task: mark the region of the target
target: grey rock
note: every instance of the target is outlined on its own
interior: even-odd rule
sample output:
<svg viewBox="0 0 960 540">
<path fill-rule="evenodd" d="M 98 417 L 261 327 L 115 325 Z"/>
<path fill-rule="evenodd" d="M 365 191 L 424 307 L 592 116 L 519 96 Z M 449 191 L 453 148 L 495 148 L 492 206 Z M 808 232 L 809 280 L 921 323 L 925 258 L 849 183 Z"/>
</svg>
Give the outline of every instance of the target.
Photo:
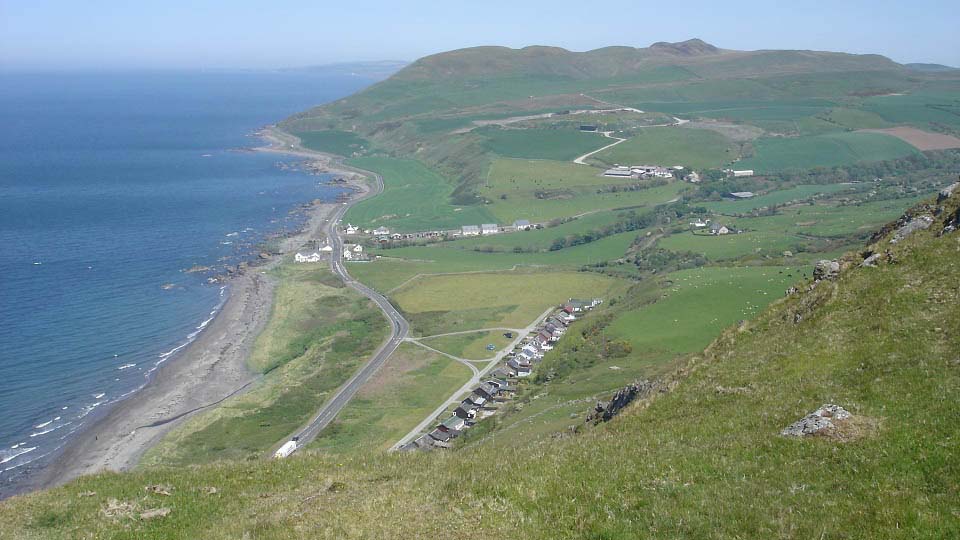
<svg viewBox="0 0 960 540">
<path fill-rule="evenodd" d="M 839 405 L 831 404 L 824 404 L 820 408 L 797 421 L 782 430 L 780 435 L 788 437 L 801 437 L 815 435 L 835 428 L 836 424 L 833 422 L 849 419 L 853 415 Z"/>
<path fill-rule="evenodd" d="M 958 182 L 946 187 L 939 191 L 937 201 L 938 204 L 951 197 L 960 185 L 960 182 Z"/>
<path fill-rule="evenodd" d="M 832 279 L 836 278 L 840 270 L 840 265 L 838 261 L 834 260 L 821 260 L 816 263 L 813 273 L 814 281 L 820 281 L 826 279 Z"/>
<path fill-rule="evenodd" d="M 924 230 L 930 227 L 934 220 L 932 216 L 921 215 L 923 216 L 916 216 L 901 227 L 894 233 L 894 237 L 890 241 L 890 243 L 896 243 L 906 238 L 919 230 Z"/>
<path fill-rule="evenodd" d="M 861 263 L 860 267 L 876 267 L 878 262 L 882 255 L 878 253 L 874 253 L 868 257 Z"/>
</svg>

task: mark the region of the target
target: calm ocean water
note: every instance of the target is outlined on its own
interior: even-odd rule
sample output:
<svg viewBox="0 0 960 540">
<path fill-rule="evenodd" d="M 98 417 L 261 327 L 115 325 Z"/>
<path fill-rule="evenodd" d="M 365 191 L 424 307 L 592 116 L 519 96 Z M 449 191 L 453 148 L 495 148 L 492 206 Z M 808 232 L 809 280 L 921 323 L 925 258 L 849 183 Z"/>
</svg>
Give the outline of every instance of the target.
<svg viewBox="0 0 960 540">
<path fill-rule="evenodd" d="M 0 75 L 0 269 L 0 492 L 36 469 L 98 410 L 143 385 L 150 370 L 206 323 L 223 300 L 221 286 L 207 284 L 205 276 L 182 272 L 193 265 L 215 265 L 225 257 L 234 260 L 265 235 L 298 225 L 288 212 L 299 203 L 337 195 L 336 189 L 318 185 L 319 177 L 279 169 L 280 156 L 231 151 L 260 143 L 249 136 L 254 129 L 313 105 L 347 95 L 369 83 L 361 79 L 294 73 L 129 73 L 117 74 Z"/>
</svg>

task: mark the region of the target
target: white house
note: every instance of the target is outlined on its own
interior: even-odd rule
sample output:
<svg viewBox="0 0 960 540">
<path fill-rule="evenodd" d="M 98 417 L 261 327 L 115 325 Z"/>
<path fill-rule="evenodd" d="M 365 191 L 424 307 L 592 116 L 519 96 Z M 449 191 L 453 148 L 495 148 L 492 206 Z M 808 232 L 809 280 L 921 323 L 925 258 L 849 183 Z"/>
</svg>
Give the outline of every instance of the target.
<svg viewBox="0 0 960 540">
<path fill-rule="evenodd" d="M 320 248 L 320 252 L 323 253 L 332 253 L 333 251 L 333 247 L 329 245 L 325 245 Z"/>
<path fill-rule="evenodd" d="M 345 229 L 345 234 L 350 235 L 357 234 L 359 232 L 359 228 L 348 223 Z"/>
<path fill-rule="evenodd" d="M 711 227 L 711 234 L 716 235 L 723 235 L 730 234 L 731 230 L 727 227 L 716 223 Z"/>
<path fill-rule="evenodd" d="M 498 224 L 481 224 L 481 235 L 487 235 L 496 234 L 500 232 Z"/>
<path fill-rule="evenodd" d="M 513 226 L 518 230 L 529 230 L 532 226 L 529 220 L 517 220 L 513 222 Z"/>
<path fill-rule="evenodd" d="M 702 220 L 699 217 L 696 221 L 692 222 L 689 223 L 690 226 L 696 228 L 702 228 L 706 227 L 710 224 L 711 220 L 710 219 Z"/>
<path fill-rule="evenodd" d="M 307 254 L 300 253 L 296 253 L 294 258 L 296 263 L 315 263 L 320 262 L 321 258 L 320 254 L 315 252 Z"/>
<path fill-rule="evenodd" d="M 389 235 L 390 234 L 390 230 L 388 228 L 384 227 L 379 227 L 373 230 L 373 234 L 379 236 Z"/>
<path fill-rule="evenodd" d="M 464 236 L 475 236 L 480 235 L 481 230 L 479 226 L 473 225 L 466 225 L 461 227 L 461 234 Z"/>
<path fill-rule="evenodd" d="M 754 175 L 754 170 L 733 170 L 733 176 L 736 177 L 749 177 Z"/>
<path fill-rule="evenodd" d="M 359 244 L 356 244 L 352 249 L 353 252 L 358 254 L 363 252 L 363 246 Z"/>
</svg>

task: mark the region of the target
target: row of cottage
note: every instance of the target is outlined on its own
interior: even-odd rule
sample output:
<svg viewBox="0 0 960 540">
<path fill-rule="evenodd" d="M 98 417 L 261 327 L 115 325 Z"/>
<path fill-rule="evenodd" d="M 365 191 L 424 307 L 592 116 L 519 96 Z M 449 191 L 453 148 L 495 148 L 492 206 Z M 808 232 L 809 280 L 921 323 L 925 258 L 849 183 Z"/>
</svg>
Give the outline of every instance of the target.
<svg viewBox="0 0 960 540">
<path fill-rule="evenodd" d="M 294 257 L 295 262 L 300 263 L 319 263 L 327 256 L 333 254 L 333 247 L 328 244 L 326 244 L 316 250 L 317 251 L 307 253 L 297 252 Z M 362 245 L 358 244 L 344 244 L 342 254 L 344 260 L 353 261 L 362 261 L 369 260 L 369 256 L 365 253 Z"/>
<path fill-rule="evenodd" d="M 362 234 L 374 236 L 378 241 L 403 240 L 422 238 L 469 236 L 476 236 L 498 234 L 504 232 L 524 231 L 543 227 L 539 224 L 532 224 L 529 220 L 521 219 L 515 221 L 510 225 L 489 224 L 471 225 L 465 225 L 457 229 L 424 231 L 411 233 L 404 233 L 392 232 L 389 228 L 381 226 L 374 229 L 362 229 L 352 224 L 348 223 L 343 230 L 346 235 L 357 235 Z"/>
<path fill-rule="evenodd" d="M 545 352 L 552 350 L 555 343 L 565 334 L 567 326 L 577 318 L 576 314 L 592 309 L 603 302 L 599 299 L 585 300 L 572 299 L 548 317 L 512 351 L 507 355 L 505 363 L 490 373 L 490 378 L 472 390 L 470 395 L 459 403 L 449 418 L 439 423 L 428 433 L 401 447 L 402 451 L 422 450 L 427 451 L 436 448 L 449 448 L 452 440 L 471 427 L 479 420 L 495 414 L 500 404 L 513 397 L 516 389 L 511 383 L 531 374 L 534 366 L 542 360 Z"/>
</svg>

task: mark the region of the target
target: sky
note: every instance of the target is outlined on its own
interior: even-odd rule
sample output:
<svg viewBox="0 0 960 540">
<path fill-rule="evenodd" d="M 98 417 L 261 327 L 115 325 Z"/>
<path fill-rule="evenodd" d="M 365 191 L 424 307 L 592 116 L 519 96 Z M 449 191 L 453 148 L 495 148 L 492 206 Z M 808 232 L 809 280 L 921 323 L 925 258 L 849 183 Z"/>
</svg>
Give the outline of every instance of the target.
<svg viewBox="0 0 960 540">
<path fill-rule="evenodd" d="M 883 0 L 803 1 L 686 0 L 681 2 L 630 0 L 472 0 L 367 0 L 334 3 L 322 0 L 165 0 L 0 0 L 0 70 L 248 69 L 292 67 L 365 60 L 410 60 L 446 50 L 479 45 L 552 45 L 579 51 L 612 45 L 643 47 L 658 41 L 680 41 L 695 37 L 727 49 L 807 49 L 883 54 L 899 62 L 929 62 L 960 66 L 960 11 L 954 1 L 931 0 L 893 1 Z"/>
</svg>

